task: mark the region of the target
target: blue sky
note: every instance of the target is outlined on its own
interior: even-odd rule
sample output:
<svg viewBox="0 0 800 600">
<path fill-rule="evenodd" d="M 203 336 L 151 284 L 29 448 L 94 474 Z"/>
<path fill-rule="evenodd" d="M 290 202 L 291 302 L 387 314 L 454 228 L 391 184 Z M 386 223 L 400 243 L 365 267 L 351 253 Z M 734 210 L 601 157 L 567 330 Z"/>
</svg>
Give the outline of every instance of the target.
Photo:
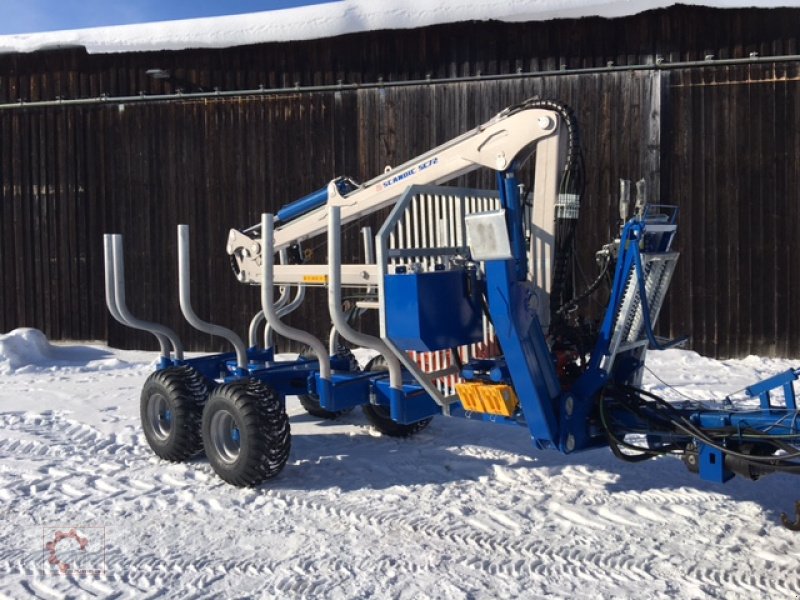
<svg viewBox="0 0 800 600">
<path fill-rule="evenodd" d="M 25 33 L 110 25 L 114 25 L 253 12 L 329 2 L 336 0 L 227 0 L 223 1 L 201 0 L 0 0 L 0 34 Z"/>
</svg>

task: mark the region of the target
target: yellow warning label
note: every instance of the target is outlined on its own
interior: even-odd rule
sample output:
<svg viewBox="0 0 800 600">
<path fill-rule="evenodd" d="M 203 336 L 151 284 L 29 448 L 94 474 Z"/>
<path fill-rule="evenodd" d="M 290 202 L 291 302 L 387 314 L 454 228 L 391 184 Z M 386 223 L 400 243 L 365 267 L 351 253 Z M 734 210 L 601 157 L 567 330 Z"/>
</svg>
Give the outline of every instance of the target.
<svg viewBox="0 0 800 600">
<path fill-rule="evenodd" d="M 303 275 L 303 282 L 305 283 L 326 284 L 328 280 L 327 275 Z"/>
<path fill-rule="evenodd" d="M 519 402 L 514 390 L 510 386 L 504 385 L 486 384 L 478 382 L 464 382 L 456 384 L 456 392 L 465 410 L 470 411 L 510 417 L 516 412 Z"/>
</svg>

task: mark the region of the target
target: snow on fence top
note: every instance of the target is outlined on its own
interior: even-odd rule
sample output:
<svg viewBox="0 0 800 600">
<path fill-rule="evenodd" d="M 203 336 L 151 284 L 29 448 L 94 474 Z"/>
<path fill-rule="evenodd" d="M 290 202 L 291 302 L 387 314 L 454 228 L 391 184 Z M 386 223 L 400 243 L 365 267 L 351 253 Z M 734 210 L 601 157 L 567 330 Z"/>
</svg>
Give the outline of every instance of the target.
<svg viewBox="0 0 800 600">
<path fill-rule="evenodd" d="M 206 47 L 218 48 L 249 44 L 326 38 L 349 33 L 389 29 L 406 29 L 453 22 L 491 20 L 518 22 L 593 16 L 613 18 L 676 4 L 666 0 L 347 0 L 325 4 L 239 15 L 49 32 L 0 36 L 0 53 L 33 51 L 48 48 L 84 46 L 89 53 L 104 53 L 169 50 Z M 790 0 L 782 2 L 750 0 L 682 0 L 683 4 L 725 8 L 797 6 L 799 2 Z"/>
</svg>

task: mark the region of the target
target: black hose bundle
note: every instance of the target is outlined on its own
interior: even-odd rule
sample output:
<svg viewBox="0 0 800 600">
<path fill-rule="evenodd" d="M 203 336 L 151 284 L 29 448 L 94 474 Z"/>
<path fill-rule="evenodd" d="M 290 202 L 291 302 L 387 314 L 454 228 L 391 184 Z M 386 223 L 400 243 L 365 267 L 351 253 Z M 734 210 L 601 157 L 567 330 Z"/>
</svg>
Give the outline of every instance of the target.
<svg viewBox="0 0 800 600">
<path fill-rule="evenodd" d="M 688 417 L 686 409 L 679 410 L 656 394 L 634 387 L 609 385 L 600 397 L 598 406 L 600 420 L 614 454 L 625 460 L 641 460 L 661 454 L 673 454 L 686 455 L 692 452 L 692 448 L 697 441 L 720 451 L 725 457 L 725 467 L 751 479 L 777 472 L 800 474 L 800 434 L 796 425 L 797 412 L 788 420 L 790 413 L 765 430 L 737 427 L 701 428 Z M 650 434 L 655 437 L 674 441 L 657 447 L 636 446 L 623 441 L 626 433 Z M 629 427 L 615 421 L 611 412 L 615 410 L 629 413 L 637 421 L 643 425 L 642 429 Z M 622 453 L 621 448 L 636 451 L 634 455 Z"/>
<path fill-rule="evenodd" d="M 557 327 L 565 321 L 565 311 L 561 309 L 572 303 L 575 294 L 574 285 L 574 272 L 575 266 L 574 241 L 581 199 L 585 186 L 584 164 L 577 121 L 571 108 L 559 101 L 534 99 L 524 103 L 524 108 L 539 108 L 556 112 L 560 117 L 566 128 L 568 141 L 565 168 L 559 185 L 555 221 L 555 232 L 550 301 L 551 323 Z"/>
</svg>

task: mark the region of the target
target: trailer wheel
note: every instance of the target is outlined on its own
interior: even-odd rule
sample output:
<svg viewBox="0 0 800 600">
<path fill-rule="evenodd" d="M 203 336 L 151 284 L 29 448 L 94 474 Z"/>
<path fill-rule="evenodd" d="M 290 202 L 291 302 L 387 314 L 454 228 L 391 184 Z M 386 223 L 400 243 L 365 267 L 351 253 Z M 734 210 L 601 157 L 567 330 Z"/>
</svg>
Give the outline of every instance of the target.
<svg viewBox="0 0 800 600">
<path fill-rule="evenodd" d="M 301 405 L 308 414 L 319 418 L 332 420 L 338 418 L 344 414 L 351 412 L 352 408 L 339 411 L 330 411 L 321 407 L 319 396 L 315 394 L 306 394 L 298 396 Z"/>
<path fill-rule="evenodd" d="M 300 403 L 307 413 L 318 418 L 329 419 L 335 419 L 352 411 L 352 408 L 336 411 L 330 411 L 321 407 L 319 396 L 315 394 L 304 394 L 298 396 Z M 356 360 L 351 351 L 347 348 L 343 348 L 341 352 L 344 357 L 350 360 L 351 365 L 353 365 L 353 370 L 358 370 L 358 365 Z M 316 358 L 316 354 L 307 346 L 301 351 L 300 356 L 306 358 Z"/>
<path fill-rule="evenodd" d="M 433 419 L 431 417 L 409 424 L 401 424 L 391 419 L 389 407 L 383 405 L 363 404 L 362 409 L 365 416 L 372 426 L 382 433 L 392 437 L 408 437 L 421 431 L 427 427 Z M 388 371 L 388 366 L 385 359 L 381 354 L 371 359 L 365 367 L 364 371 L 371 372 Z"/>
<path fill-rule="evenodd" d="M 203 412 L 202 431 L 204 445 L 210 464 L 219 477 L 227 482 L 240 487 L 255 486 L 279 474 L 288 460 L 291 442 L 289 423 L 284 404 L 279 396 L 270 388 L 257 380 L 243 380 L 233 383 L 220 385 L 211 394 Z"/>
<path fill-rule="evenodd" d="M 202 375 L 189 366 L 165 368 L 150 375 L 143 386 L 140 399 L 140 415 L 144 434 L 149 445 L 155 454 L 163 459 L 175 462 L 185 461 L 202 450 L 201 426 L 203 407 L 208 394 L 208 388 Z"/>
</svg>

